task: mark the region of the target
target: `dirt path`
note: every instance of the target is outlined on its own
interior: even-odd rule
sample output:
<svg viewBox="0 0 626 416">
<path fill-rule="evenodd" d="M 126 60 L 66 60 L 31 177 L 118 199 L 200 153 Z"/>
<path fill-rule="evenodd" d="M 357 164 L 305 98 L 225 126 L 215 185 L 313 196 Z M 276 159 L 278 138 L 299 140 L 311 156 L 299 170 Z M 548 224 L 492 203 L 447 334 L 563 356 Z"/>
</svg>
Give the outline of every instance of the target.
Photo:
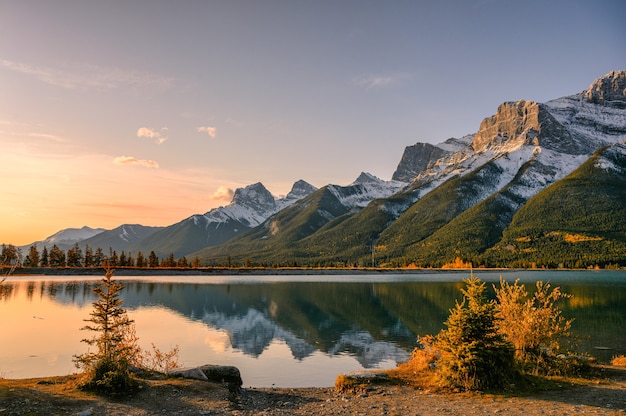
<svg viewBox="0 0 626 416">
<path fill-rule="evenodd" d="M 575 385 L 563 384 L 559 389 L 521 397 L 481 394 L 447 394 L 416 390 L 405 386 L 374 386 L 365 393 L 351 394 L 338 394 L 331 388 L 261 389 L 244 389 L 236 400 L 230 401 L 225 386 L 200 381 L 175 379 L 147 381 L 139 394 L 129 399 L 113 400 L 84 393 L 75 389 L 72 377 L 17 380 L 0 379 L 0 415 L 78 415 L 82 416 L 173 415 L 326 415 L 459 415 L 471 416 L 496 414 L 513 415 L 626 415 L 626 370 L 607 366 L 599 379 L 582 381 Z"/>
</svg>

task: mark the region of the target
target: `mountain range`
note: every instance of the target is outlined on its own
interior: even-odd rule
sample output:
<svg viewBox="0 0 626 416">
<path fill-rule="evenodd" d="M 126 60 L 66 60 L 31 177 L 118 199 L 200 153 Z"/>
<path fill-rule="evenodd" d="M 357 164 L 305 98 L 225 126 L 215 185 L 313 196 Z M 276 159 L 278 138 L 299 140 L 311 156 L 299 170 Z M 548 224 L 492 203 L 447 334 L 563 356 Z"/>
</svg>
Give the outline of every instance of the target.
<svg viewBox="0 0 626 416">
<path fill-rule="evenodd" d="M 542 103 L 524 100 L 502 103 L 493 115 L 481 121 L 477 132 L 437 144 L 421 143 L 406 147 L 391 181 L 385 181 L 364 172 L 349 186 L 328 185 L 318 189 L 303 181 L 297 181 L 286 198 L 276 199 L 260 182 L 237 190 L 230 205 L 196 215 L 164 228 L 125 225 L 111 231 L 83 228 L 86 237 L 78 242 L 96 247 L 106 244 L 116 250 L 154 252 L 161 257 L 172 253 L 176 256 L 197 257 L 203 265 L 252 264 L 283 266 L 289 265 L 408 266 L 441 267 L 456 260 L 491 267 L 553 267 L 626 266 L 626 71 L 613 71 L 596 80 L 583 92 Z M 64 241 L 63 231 L 38 244 Z M 65 230 L 74 236 L 70 244 L 76 244 L 76 230 Z"/>
</svg>

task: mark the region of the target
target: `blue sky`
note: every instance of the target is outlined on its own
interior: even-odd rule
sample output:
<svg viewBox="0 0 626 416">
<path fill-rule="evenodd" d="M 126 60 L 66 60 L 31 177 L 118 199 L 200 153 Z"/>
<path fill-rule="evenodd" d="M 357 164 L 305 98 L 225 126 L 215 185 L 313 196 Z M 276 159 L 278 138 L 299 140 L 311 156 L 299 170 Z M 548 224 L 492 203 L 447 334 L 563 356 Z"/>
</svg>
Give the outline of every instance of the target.
<svg viewBox="0 0 626 416">
<path fill-rule="evenodd" d="M 347 185 L 363 171 L 390 180 L 405 147 L 420 142 L 434 143 L 476 132 L 482 119 L 494 114 L 500 102 L 524 99 L 542 102 L 584 90 L 593 80 L 613 70 L 626 68 L 626 2 L 615 0 L 575 1 L 530 1 L 480 0 L 450 1 L 153 1 L 54 1 L 0 0 L 0 142 L 5 162 L 0 167 L 5 190 L 0 208 L 0 243 L 26 244 L 68 227 L 114 227 L 124 223 L 166 225 L 228 203 L 233 189 L 260 181 L 275 195 L 286 194 L 295 180 L 303 179 L 318 187 L 331 183 Z"/>
</svg>

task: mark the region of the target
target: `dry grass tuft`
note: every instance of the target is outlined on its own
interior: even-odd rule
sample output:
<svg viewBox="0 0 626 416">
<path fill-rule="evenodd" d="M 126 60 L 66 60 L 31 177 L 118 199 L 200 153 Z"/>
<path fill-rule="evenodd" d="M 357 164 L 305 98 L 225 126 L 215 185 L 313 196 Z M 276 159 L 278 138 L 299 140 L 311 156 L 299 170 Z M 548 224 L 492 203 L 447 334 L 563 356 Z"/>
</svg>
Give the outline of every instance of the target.
<svg viewBox="0 0 626 416">
<path fill-rule="evenodd" d="M 441 356 L 440 352 L 434 345 L 434 337 L 430 336 L 426 336 L 419 340 L 422 348 L 417 348 L 411 353 L 411 358 L 408 362 L 400 364 L 395 368 L 386 372 L 392 378 L 417 388 L 424 389 L 436 389 L 438 386 L 438 376 L 436 371 L 437 361 Z"/>
</svg>

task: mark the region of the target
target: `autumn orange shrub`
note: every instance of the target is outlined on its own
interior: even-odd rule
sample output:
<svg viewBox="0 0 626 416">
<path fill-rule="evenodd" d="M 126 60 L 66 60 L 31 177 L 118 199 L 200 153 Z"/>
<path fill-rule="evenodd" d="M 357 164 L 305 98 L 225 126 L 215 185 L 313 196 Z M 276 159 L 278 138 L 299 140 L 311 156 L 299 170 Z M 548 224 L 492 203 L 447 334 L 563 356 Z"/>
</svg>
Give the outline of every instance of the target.
<svg viewBox="0 0 626 416">
<path fill-rule="evenodd" d="M 626 367 L 626 356 L 622 355 L 621 355 L 613 357 L 611 363 L 612 365 L 622 367 Z"/>
<path fill-rule="evenodd" d="M 387 371 L 390 377 L 400 380 L 416 388 L 435 388 L 437 384 L 436 362 L 441 356 L 441 354 L 435 345 L 435 337 L 428 335 L 418 339 L 419 346 L 412 351 L 410 360 L 400 364 L 394 369 Z"/>
</svg>

